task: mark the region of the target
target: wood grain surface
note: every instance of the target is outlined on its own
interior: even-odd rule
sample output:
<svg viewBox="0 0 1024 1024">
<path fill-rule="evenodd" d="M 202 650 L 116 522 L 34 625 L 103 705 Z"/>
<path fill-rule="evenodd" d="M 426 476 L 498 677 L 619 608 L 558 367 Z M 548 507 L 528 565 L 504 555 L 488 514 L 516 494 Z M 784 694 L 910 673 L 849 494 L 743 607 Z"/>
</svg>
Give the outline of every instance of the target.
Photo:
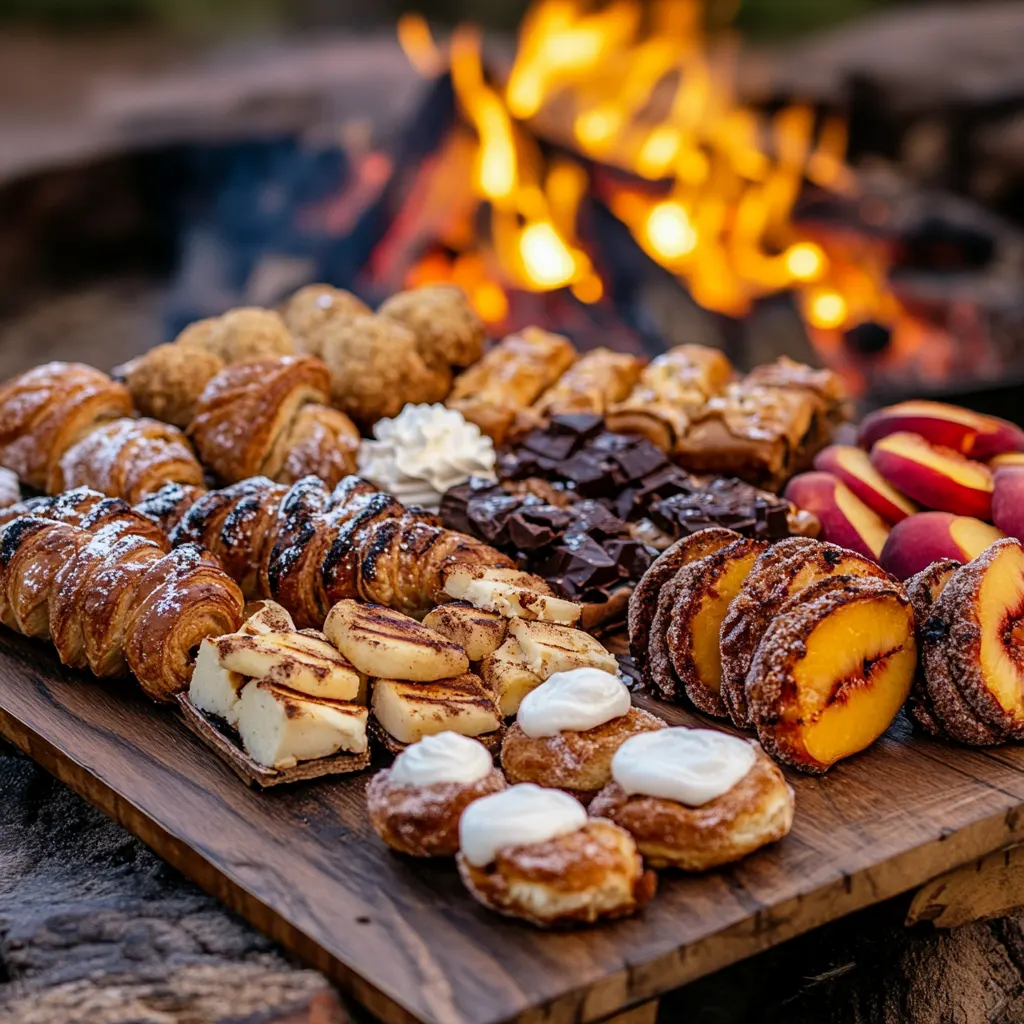
<svg viewBox="0 0 1024 1024">
<path fill-rule="evenodd" d="M 41 764 L 136 834 L 174 865 L 259 927 L 333 978 L 371 1011 L 389 1022 L 568 1024 L 597 1021 L 844 914 L 899 893 L 1024 837 L 1024 749 L 965 750 L 916 737 L 901 719 L 872 750 L 837 767 L 822 779 L 790 776 L 798 797 L 793 834 L 730 869 L 699 876 L 663 875 L 659 894 L 641 916 L 588 930 L 546 934 L 479 909 L 463 890 L 451 863 L 417 863 L 390 855 L 372 832 L 363 809 L 367 773 L 263 792 L 248 788 L 177 719 L 175 710 L 150 705 L 129 683 L 102 684 L 61 667 L 51 649 L 0 629 L 0 730 Z M 657 706 L 666 718 L 682 724 L 698 721 L 684 712 Z"/>
</svg>

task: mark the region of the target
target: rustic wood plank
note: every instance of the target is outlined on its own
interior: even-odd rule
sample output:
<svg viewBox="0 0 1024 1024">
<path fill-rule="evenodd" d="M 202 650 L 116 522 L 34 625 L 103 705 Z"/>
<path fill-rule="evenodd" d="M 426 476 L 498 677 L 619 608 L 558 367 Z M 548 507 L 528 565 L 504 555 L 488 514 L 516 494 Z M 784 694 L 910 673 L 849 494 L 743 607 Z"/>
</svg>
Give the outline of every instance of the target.
<svg viewBox="0 0 1024 1024">
<path fill-rule="evenodd" d="M 923 922 L 930 922 L 937 928 L 953 928 L 972 921 L 1001 917 L 1024 906 L 1024 846 L 1015 846 L 988 855 L 940 876 L 923 886 L 915 896 L 907 913 L 906 924 L 910 926 Z"/>
<path fill-rule="evenodd" d="M 367 775 L 313 780 L 293 788 L 260 792 L 247 788 L 184 727 L 171 708 L 155 708 L 127 684 L 102 684 L 62 668 L 49 648 L 0 630 L 0 731 L 225 903 L 330 976 L 367 1008 L 389 1022 L 418 1020 L 448 1024 L 564 1024 L 602 1021 L 685 983 L 856 909 L 880 901 L 1010 844 L 1024 841 L 1024 750 L 967 751 L 913 736 L 901 719 L 872 750 L 839 766 L 822 779 L 790 776 L 798 796 L 795 830 L 783 842 L 728 869 L 698 877 L 664 874 L 659 895 L 640 917 L 589 930 L 548 934 L 495 917 L 468 899 L 451 864 L 416 863 L 388 854 L 368 825 L 363 804 Z M 671 722 L 700 722 L 680 709 L 658 707 Z"/>
</svg>

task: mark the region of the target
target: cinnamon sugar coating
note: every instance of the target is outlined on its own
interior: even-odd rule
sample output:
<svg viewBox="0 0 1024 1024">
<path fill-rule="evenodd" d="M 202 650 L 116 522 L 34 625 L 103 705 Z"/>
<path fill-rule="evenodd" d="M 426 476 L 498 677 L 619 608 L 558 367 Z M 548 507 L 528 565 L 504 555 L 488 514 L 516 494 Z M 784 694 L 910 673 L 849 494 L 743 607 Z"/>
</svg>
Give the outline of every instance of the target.
<svg viewBox="0 0 1024 1024">
<path fill-rule="evenodd" d="M 151 520 L 169 535 L 189 509 L 206 492 L 206 487 L 176 484 L 166 484 L 157 491 L 149 495 L 135 505 L 135 510 Z"/>
<path fill-rule="evenodd" d="M 367 788 L 367 807 L 372 826 L 383 841 L 393 850 L 414 857 L 452 857 L 457 853 L 459 845 L 458 826 L 463 810 L 475 800 L 507 788 L 505 777 L 496 768 L 474 783 L 439 783 L 426 786 L 404 786 L 391 783 L 391 768 L 384 768 L 372 778 Z"/>
<path fill-rule="evenodd" d="M 590 807 L 590 814 L 612 820 L 631 834 L 647 864 L 655 868 L 675 867 L 688 871 L 703 871 L 738 860 L 764 845 L 780 840 L 790 831 L 794 814 L 794 794 L 779 768 L 758 748 L 755 761 L 748 773 L 726 793 L 700 806 L 692 807 L 670 800 L 637 794 L 630 796 L 616 782 L 611 782 L 594 800 Z"/>
<path fill-rule="evenodd" d="M 351 292 L 325 284 L 311 284 L 297 290 L 282 306 L 281 315 L 295 342 L 296 352 L 321 358 L 321 345 L 316 335 L 317 329 L 330 320 L 372 314 L 372 310 Z"/>
<path fill-rule="evenodd" d="M 198 349 L 219 357 L 227 366 L 251 360 L 290 355 L 295 351 L 294 342 L 281 316 L 274 311 L 258 307 L 239 307 L 228 311 L 221 315 L 197 321 L 184 329 L 175 340 L 175 344 L 187 349 Z"/>
<path fill-rule="evenodd" d="M 722 695 L 732 720 L 740 729 L 750 726 L 745 694 L 746 679 L 757 647 L 772 621 L 791 597 L 816 580 L 836 573 L 890 579 L 889 575 L 871 560 L 835 545 L 806 538 L 789 538 L 776 544 L 760 556 L 729 608 L 721 625 L 720 644 L 722 659 Z"/>
<path fill-rule="evenodd" d="M 410 329 L 416 338 L 418 351 L 427 365 L 436 368 L 449 367 L 463 369 L 478 361 L 482 357 L 485 337 L 485 327 L 468 300 L 463 290 L 455 285 L 437 284 L 395 293 L 378 308 L 378 315 L 398 321 Z"/>
<path fill-rule="evenodd" d="M 420 353 L 415 334 L 401 322 L 384 316 L 366 315 L 331 319 L 315 330 L 312 336 L 330 373 L 332 404 L 352 418 L 362 429 L 369 429 L 379 418 L 396 416 L 407 403 L 430 403 L 442 401 L 451 389 L 451 370 L 446 366 L 428 366 Z"/>
<path fill-rule="evenodd" d="M 648 646 L 652 631 L 652 623 L 658 608 L 661 591 L 682 567 L 738 539 L 740 535 L 728 529 L 712 527 L 681 538 L 661 553 L 649 567 L 634 589 L 629 601 L 627 616 L 630 651 L 638 668 L 643 671 L 648 660 Z"/>
<path fill-rule="evenodd" d="M 506 732 L 501 754 L 502 766 L 511 783 L 531 782 L 542 786 L 567 790 L 585 804 L 611 780 L 611 760 L 618 748 L 629 738 L 640 733 L 665 728 L 665 722 L 646 711 L 634 707 L 625 715 L 586 731 L 564 730 L 554 736 L 533 738 L 526 735 L 517 723 L 512 724 Z"/>
<path fill-rule="evenodd" d="M 155 347 L 124 366 L 123 378 L 137 409 L 143 414 L 184 429 L 193 419 L 196 402 L 209 381 L 224 368 L 225 362 L 219 355 L 201 348 L 168 343 Z"/>
<path fill-rule="evenodd" d="M 457 858 L 459 872 L 469 892 L 486 907 L 506 916 L 522 919 L 541 927 L 569 924 L 582 924 L 630 915 L 651 899 L 656 888 L 656 876 L 645 868 L 629 833 L 608 820 L 592 818 L 581 830 L 549 841 L 500 850 L 494 863 L 483 868 L 470 864 L 461 853 Z"/>
</svg>

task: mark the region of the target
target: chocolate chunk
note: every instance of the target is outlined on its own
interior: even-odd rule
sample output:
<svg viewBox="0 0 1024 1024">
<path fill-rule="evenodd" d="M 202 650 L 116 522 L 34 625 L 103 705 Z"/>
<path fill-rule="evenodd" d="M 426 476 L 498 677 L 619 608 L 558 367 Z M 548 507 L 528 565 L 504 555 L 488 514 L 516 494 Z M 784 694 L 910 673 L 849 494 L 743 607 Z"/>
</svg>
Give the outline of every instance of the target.
<svg viewBox="0 0 1024 1024">
<path fill-rule="evenodd" d="M 535 429 L 527 434 L 522 443 L 522 447 L 547 459 L 559 462 L 567 458 L 577 445 L 579 437 L 570 433 L 557 434 L 539 429 Z"/>
<path fill-rule="evenodd" d="M 579 413 L 573 414 L 561 414 L 552 417 L 548 429 L 553 434 L 565 434 L 584 440 L 599 434 L 603 430 L 604 424 L 601 414 Z"/>
</svg>

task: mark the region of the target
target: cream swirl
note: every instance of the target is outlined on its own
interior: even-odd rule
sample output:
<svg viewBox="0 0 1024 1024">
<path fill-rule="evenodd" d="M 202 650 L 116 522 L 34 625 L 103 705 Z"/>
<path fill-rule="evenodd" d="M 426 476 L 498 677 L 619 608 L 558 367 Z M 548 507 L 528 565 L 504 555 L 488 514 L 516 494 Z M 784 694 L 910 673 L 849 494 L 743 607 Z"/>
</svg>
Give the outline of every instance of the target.
<svg viewBox="0 0 1024 1024">
<path fill-rule="evenodd" d="M 628 713 L 631 707 L 631 698 L 627 687 L 617 676 L 599 669 L 584 667 L 554 674 L 524 697 L 517 715 L 518 725 L 529 738 L 553 737 L 564 730 L 583 731 L 592 729 Z"/>
<path fill-rule="evenodd" d="M 473 802 L 463 811 L 459 824 L 460 850 L 469 863 L 478 867 L 484 867 L 493 862 L 501 850 L 540 843 L 576 832 L 584 827 L 588 821 L 586 811 L 576 799 L 561 790 L 543 788 L 531 783 L 523 783 Z"/>
<path fill-rule="evenodd" d="M 626 793 L 662 798 L 695 807 L 705 804 L 729 791 L 746 776 L 755 763 L 756 753 L 751 742 L 714 730 L 675 727 L 637 735 L 627 740 L 613 756 L 611 768 L 613 778 Z"/>
<path fill-rule="evenodd" d="M 447 731 L 425 737 L 411 745 L 398 755 L 391 769 L 390 781 L 396 785 L 415 787 L 446 783 L 472 784 L 484 778 L 493 768 L 492 754 L 478 741 L 451 731 Z"/>
<path fill-rule="evenodd" d="M 437 404 L 407 404 L 397 417 L 380 419 L 373 428 L 374 439 L 362 441 L 358 454 L 358 471 L 361 476 L 408 504 L 436 510 L 445 491 L 468 480 L 472 476 L 495 479 L 495 450 L 492 441 L 458 412 Z"/>
</svg>

